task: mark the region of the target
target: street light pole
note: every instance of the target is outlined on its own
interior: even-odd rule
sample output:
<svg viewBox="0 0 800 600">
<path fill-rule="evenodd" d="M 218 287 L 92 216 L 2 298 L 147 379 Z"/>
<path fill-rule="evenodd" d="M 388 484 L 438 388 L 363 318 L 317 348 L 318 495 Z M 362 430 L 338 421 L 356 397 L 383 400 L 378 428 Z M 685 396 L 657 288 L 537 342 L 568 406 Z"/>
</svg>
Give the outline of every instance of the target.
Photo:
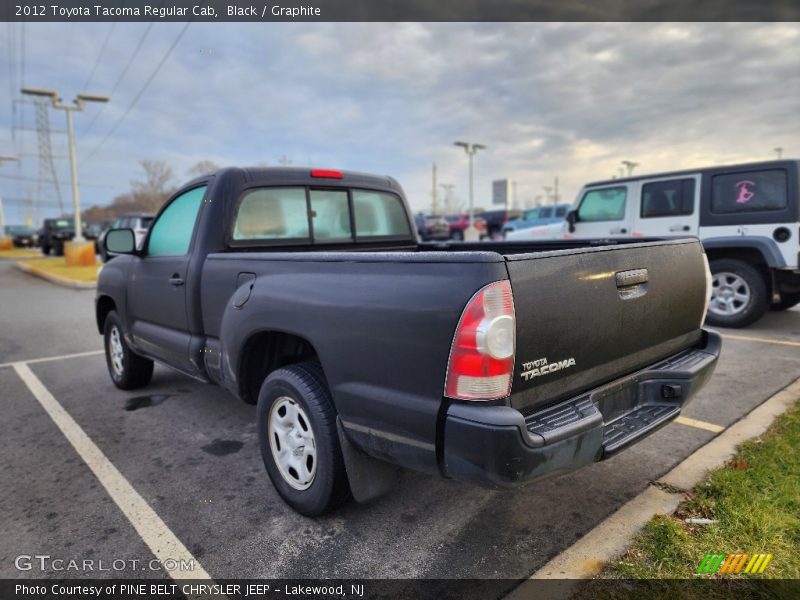
<svg viewBox="0 0 800 600">
<path fill-rule="evenodd" d="M 474 143 L 460 141 L 456 141 L 453 145 L 463 147 L 468 157 L 469 169 L 469 211 L 468 209 L 469 221 L 468 227 L 465 233 L 465 240 L 475 240 L 479 239 L 478 233 L 474 226 L 474 200 L 473 177 L 473 158 L 479 149 L 486 149 L 485 145 Z"/>
<path fill-rule="evenodd" d="M 778 160 L 782 159 L 783 149 L 782 147 L 777 147 L 773 149 L 776 153 L 777 157 Z"/>
<path fill-rule="evenodd" d="M 73 202 L 75 231 L 73 242 L 77 244 L 84 242 L 82 221 L 80 207 L 77 163 L 74 138 L 73 119 L 73 111 L 82 111 L 85 102 L 108 102 L 110 97 L 90 94 L 78 94 L 73 102 L 74 106 L 62 103 L 59 95 L 56 91 L 37 88 L 22 88 L 22 94 L 49 97 L 53 108 L 64 110 L 67 116 L 67 131 L 71 172 L 71 178 Z"/>
<path fill-rule="evenodd" d="M 632 161 L 628 160 L 624 160 L 620 163 L 625 166 L 627 170 L 627 176 L 630 177 L 632 176 L 634 168 L 639 165 L 639 163 Z"/>
</svg>

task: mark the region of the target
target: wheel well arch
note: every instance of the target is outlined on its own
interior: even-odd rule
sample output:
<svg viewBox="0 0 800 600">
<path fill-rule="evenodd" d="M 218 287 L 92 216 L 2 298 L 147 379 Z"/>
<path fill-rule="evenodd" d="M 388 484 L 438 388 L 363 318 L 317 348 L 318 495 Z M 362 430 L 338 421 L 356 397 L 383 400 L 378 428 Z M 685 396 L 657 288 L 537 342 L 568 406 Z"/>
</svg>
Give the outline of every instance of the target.
<svg viewBox="0 0 800 600">
<path fill-rule="evenodd" d="M 112 310 L 116 310 L 116 305 L 113 299 L 109 296 L 104 295 L 98 298 L 96 305 L 96 318 L 98 330 L 100 334 L 104 334 L 104 327 L 105 321 L 108 315 Z"/>
<path fill-rule="evenodd" d="M 712 247 L 705 249 L 707 257 L 710 262 L 718 259 L 728 259 L 739 260 L 749 264 L 757 270 L 765 282 L 768 296 L 772 296 L 774 292 L 775 286 L 772 270 L 767 259 L 760 249 L 752 247 Z"/>
<path fill-rule="evenodd" d="M 310 341 L 301 336 L 285 332 L 270 330 L 255 332 L 245 341 L 241 348 L 239 366 L 237 375 L 239 394 L 240 398 L 247 403 L 256 404 L 261 385 L 266 377 L 276 369 L 299 362 L 313 360 L 319 361 L 318 353 Z"/>
</svg>

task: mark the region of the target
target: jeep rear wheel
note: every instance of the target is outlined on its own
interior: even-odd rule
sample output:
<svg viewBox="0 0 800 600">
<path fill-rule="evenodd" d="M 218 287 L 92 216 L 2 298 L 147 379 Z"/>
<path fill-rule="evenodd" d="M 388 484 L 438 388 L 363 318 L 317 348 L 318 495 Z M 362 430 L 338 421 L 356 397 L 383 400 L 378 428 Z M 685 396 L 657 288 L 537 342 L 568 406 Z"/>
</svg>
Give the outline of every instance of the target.
<svg viewBox="0 0 800 600">
<path fill-rule="evenodd" d="M 712 275 L 712 287 L 707 316 L 707 323 L 717 326 L 739 328 L 749 325 L 761 318 L 769 308 L 766 282 L 760 272 L 752 265 L 742 261 L 733 259 L 720 259 L 711 261 L 710 268 Z"/>
</svg>

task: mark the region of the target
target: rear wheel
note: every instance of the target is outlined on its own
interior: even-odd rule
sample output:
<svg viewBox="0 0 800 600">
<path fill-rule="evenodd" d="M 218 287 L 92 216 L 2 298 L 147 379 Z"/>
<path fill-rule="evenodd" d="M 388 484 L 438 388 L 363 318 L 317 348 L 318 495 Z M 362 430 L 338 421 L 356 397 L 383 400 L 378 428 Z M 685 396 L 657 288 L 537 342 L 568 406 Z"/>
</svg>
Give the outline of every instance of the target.
<svg viewBox="0 0 800 600">
<path fill-rule="evenodd" d="M 789 309 L 800 303 L 800 292 L 795 292 L 791 293 L 781 293 L 781 302 L 774 303 L 770 306 L 770 310 L 776 311 L 780 311 Z"/>
<path fill-rule="evenodd" d="M 464 234 L 462 230 L 454 230 L 451 236 L 451 239 L 455 241 L 463 241 L 464 239 Z"/>
<path fill-rule="evenodd" d="M 336 426 L 336 412 L 320 366 L 313 362 L 305 362 L 279 369 L 270 374 L 261 387 L 257 409 L 260 449 L 267 472 L 274 486 L 285 502 L 298 512 L 307 516 L 317 516 L 333 509 L 349 498 L 349 487 Z"/>
<path fill-rule="evenodd" d="M 106 317 L 104 329 L 105 352 L 108 371 L 115 386 L 126 390 L 135 389 L 146 385 L 151 381 L 154 365 L 153 361 L 135 354 L 128 346 L 124 338 L 120 321 L 116 312 L 111 310 Z"/>
<path fill-rule="evenodd" d="M 43 254 L 46 256 L 47 256 L 50 254 L 51 248 L 49 245 L 43 245 L 41 249 Z"/>
<path fill-rule="evenodd" d="M 710 262 L 710 268 L 712 275 L 712 289 L 707 316 L 707 323 L 717 326 L 737 328 L 748 326 L 762 317 L 769 309 L 767 286 L 764 278 L 758 270 L 751 264 L 736 259 L 717 259 Z"/>
</svg>

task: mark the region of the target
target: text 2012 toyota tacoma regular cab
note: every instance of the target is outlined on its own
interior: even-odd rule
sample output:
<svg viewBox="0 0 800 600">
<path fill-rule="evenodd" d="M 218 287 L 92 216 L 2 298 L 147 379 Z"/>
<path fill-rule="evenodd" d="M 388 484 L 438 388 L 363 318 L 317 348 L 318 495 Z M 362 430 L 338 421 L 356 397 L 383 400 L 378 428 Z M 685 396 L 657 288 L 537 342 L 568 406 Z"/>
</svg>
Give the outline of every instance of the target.
<svg viewBox="0 0 800 600">
<path fill-rule="evenodd" d="M 418 243 L 410 210 L 399 184 L 390 178 L 348 172 L 279 168 L 228 168 L 190 182 L 167 201 L 138 250 L 131 230 L 113 229 L 106 237 L 108 250 L 122 255 L 104 267 L 99 278 L 96 302 L 97 326 L 104 335 L 109 372 L 117 388 L 130 389 L 148 384 L 156 360 L 202 381 L 217 383 L 248 403 L 256 403 L 261 451 L 268 475 L 284 500 L 302 514 L 318 515 L 349 496 L 365 501 L 387 488 L 397 465 L 493 487 L 506 487 L 577 468 L 613 455 L 671 420 L 710 377 L 720 352 L 720 336 L 702 328 L 709 291 L 708 271 L 702 247 L 696 239 L 517 243 Z"/>
</svg>

